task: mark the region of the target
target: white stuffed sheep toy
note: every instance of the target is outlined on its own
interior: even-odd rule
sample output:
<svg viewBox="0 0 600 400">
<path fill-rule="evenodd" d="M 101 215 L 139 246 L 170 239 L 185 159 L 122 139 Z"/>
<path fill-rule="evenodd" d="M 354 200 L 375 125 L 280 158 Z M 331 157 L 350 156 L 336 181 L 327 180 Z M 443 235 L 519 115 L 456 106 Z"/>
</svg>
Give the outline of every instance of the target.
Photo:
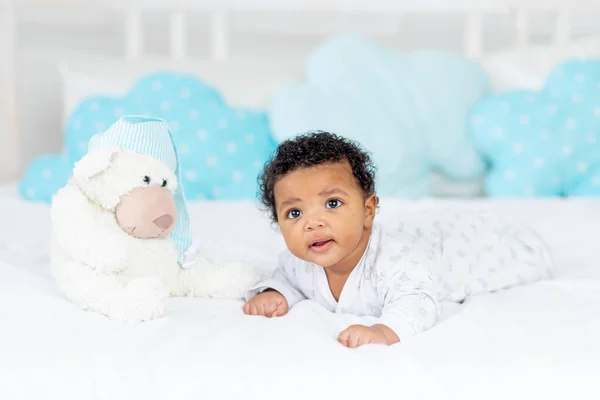
<svg viewBox="0 0 600 400">
<path fill-rule="evenodd" d="M 67 185 L 58 191 L 53 200 L 51 211 L 53 232 L 52 243 L 52 272 L 59 290 L 69 299 L 82 308 L 102 314 L 114 319 L 130 321 L 143 321 L 157 318 L 164 314 L 168 296 L 194 296 L 208 298 L 242 299 L 246 290 L 262 278 L 260 270 L 250 265 L 235 262 L 219 263 L 189 252 L 191 237 L 185 200 L 179 178 L 179 163 L 168 125 L 160 119 L 134 116 L 120 118 L 108 131 L 91 138 L 89 151 L 75 166 L 72 177 Z M 185 262 L 191 256 L 192 262 Z"/>
</svg>

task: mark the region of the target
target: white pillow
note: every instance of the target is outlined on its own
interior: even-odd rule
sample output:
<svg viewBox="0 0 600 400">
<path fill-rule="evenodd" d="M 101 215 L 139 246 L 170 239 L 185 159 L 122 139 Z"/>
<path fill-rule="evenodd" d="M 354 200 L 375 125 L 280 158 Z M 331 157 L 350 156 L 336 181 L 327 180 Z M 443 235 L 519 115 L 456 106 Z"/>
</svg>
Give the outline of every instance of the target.
<svg viewBox="0 0 600 400">
<path fill-rule="evenodd" d="M 84 98 L 94 95 L 123 96 L 143 75 L 163 70 L 175 70 L 189 73 L 217 89 L 231 105 L 259 109 L 265 109 L 274 92 L 283 84 L 302 78 L 305 60 L 275 59 L 243 59 L 223 61 L 199 60 L 177 63 L 166 60 L 122 60 L 81 58 L 63 60 L 58 64 L 63 84 L 63 114 L 64 120 Z"/>
<path fill-rule="evenodd" d="M 600 57 L 600 37 L 593 37 L 574 41 L 564 46 L 551 45 L 531 45 L 518 48 L 499 51 L 491 53 L 483 57 L 481 61 L 483 67 L 490 76 L 492 89 L 495 91 L 516 90 L 520 89 L 535 90 L 542 88 L 546 78 L 555 65 L 569 58 L 581 58 Z"/>
</svg>

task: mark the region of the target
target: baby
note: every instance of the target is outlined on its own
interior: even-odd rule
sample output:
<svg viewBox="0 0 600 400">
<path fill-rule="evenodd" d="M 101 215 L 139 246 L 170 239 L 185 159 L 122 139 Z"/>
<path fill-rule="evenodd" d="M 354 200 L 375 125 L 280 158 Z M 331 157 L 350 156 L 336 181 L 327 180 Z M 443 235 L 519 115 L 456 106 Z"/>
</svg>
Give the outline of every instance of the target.
<svg viewBox="0 0 600 400">
<path fill-rule="evenodd" d="M 440 316 L 440 300 L 459 300 L 477 291 L 477 287 L 470 292 L 466 281 L 481 271 L 472 271 L 476 259 L 483 262 L 492 282 L 484 281 L 482 291 L 494 286 L 494 272 L 489 272 L 498 263 L 496 254 L 493 262 L 485 258 L 483 240 L 493 243 L 490 234 L 484 233 L 484 219 L 467 225 L 480 232 L 471 233 L 479 238 L 455 260 L 444 253 L 443 248 L 448 242 L 447 222 L 434 221 L 434 227 L 428 235 L 425 228 L 386 230 L 374 223 L 378 202 L 375 190 L 375 168 L 368 154 L 353 142 L 326 132 L 317 132 L 296 137 L 281 144 L 260 177 L 260 193 L 262 202 L 280 229 L 287 247 L 272 278 L 248 290 L 244 314 L 272 317 L 284 316 L 297 302 L 307 299 L 315 301 L 331 311 L 379 318 L 373 326 L 353 325 L 339 333 L 338 342 L 352 348 L 367 344 L 391 345 L 433 327 Z M 507 254 L 528 252 L 525 262 L 534 270 L 526 280 L 535 280 L 548 275 L 549 267 L 536 244 L 526 245 L 509 236 L 502 235 L 493 244 L 504 249 Z M 510 282 L 503 281 L 497 288 L 510 286 L 516 278 L 511 275 Z M 458 232 L 461 241 L 471 241 L 464 232 Z"/>
</svg>

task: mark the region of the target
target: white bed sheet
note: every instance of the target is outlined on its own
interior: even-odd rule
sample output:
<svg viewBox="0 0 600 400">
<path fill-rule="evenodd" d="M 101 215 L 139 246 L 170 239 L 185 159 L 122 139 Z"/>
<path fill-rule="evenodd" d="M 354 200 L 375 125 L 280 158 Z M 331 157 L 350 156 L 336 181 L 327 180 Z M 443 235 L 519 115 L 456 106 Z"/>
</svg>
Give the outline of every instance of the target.
<svg viewBox="0 0 600 400">
<path fill-rule="evenodd" d="M 0 191 L 0 399 L 252 399 L 339 398 L 382 395 L 400 399 L 594 399 L 600 398 L 597 376 L 600 371 L 600 266 L 597 259 L 600 200 L 430 201 L 415 203 L 383 198 L 379 220 L 388 224 L 440 202 L 458 207 L 494 205 L 524 218 L 539 230 L 552 248 L 559 265 L 559 278 L 471 299 L 458 312 L 427 332 L 393 347 L 372 346 L 349 350 L 334 341 L 341 328 L 360 319 L 346 315 L 333 315 L 311 302 L 300 303 L 285 317 L 273 320 L 242 315 L 241 302 L 192 299 L 171 299 L 164 318 L 143 324 L 125 324 L 79 310 L 56 292 L 48 271 L 49 214 L 46 205 L 24 203 L 9 185 Z M 283 241 L 254 204 L 191 203 L 191 213 L 197 238 L 217 256 L 227 258 L 246 257 L 272 268 Z"/>
</svg>

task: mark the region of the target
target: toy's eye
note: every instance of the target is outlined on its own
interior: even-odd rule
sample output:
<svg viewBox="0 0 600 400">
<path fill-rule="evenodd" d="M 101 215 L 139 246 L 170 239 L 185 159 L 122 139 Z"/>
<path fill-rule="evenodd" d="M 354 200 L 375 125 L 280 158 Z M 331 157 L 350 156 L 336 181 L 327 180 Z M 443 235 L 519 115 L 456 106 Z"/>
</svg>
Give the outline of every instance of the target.
<svg viewBox="0 0 600 400">
<path fill-rule="evenodd" d="M 149 176 L 144 176 L 143 181 L 145 182 L 143 183 L 149 184 L 151 180 Z"/>
<path fill-rule="evenodd" d="M 165 181 L 164 178 L 161 186 L 164 187 L 162 188 L 166 187 L 168 183 L 166 179 Z"/>
</svg>

